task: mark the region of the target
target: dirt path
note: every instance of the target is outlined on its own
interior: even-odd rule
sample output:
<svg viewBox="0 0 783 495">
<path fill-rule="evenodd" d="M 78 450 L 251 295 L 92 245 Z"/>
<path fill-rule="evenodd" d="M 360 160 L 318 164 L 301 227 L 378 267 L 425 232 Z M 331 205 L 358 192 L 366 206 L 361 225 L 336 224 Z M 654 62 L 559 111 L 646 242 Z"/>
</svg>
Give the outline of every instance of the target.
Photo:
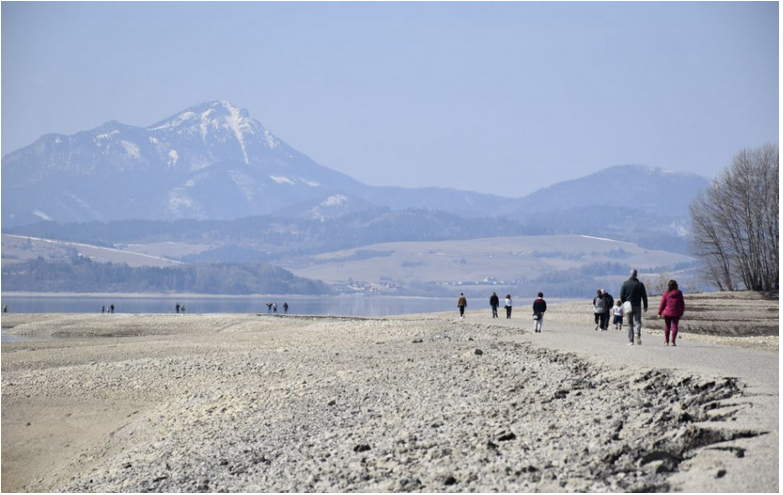
<svg viewBox="0 0 783 495">
<path fill-rule="evenodd" d="M 594 331 L 589 325 L 578 326 L 553 323 L 545 327 L 545 332 L 538 334 L 521 334 L 508 339 L 515 342 L 530 342 L 537 346 L 573 353 L 592 362 L 628 370 L 629 375 L 640 369 L 655 369 L 674 370 L 685 376 L 693 374 L 719 378 L 737 378 L 743 395 L 728 402 L 742 405 L 742 413 L 732 417 L 729 422 L 710 423 L 709 428 L 729 432 L 726 436 L 765 432 L 763 436 L 736 440 L 727 443 L 687 466 L 687 474 L 675 475 L 671 480 L 678 490 L 689 492 L 714 491 L 734 491 L 763 492 L 779 485 L 779 352 L 720 345 L 683 335 L 676 347 L 664 347 L 662 335 L 645 333 L 642 345 L 627 346 L 627 330 Z M 737 458 L 733 447 L 742 448 L 743 458 Z"/>
</svg>

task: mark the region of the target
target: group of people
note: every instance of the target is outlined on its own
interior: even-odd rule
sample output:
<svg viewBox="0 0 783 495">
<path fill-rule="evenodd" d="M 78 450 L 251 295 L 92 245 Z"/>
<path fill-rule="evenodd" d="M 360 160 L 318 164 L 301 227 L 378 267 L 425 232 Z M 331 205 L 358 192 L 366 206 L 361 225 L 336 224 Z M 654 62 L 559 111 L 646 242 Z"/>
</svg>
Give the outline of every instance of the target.
<svg viewBox="0 0 783 495">
<path fill-rule="evenodd" d="M 498 308 L 500 303 L 499 298 L 494 291 L 490 299 L 490 305 L 492 309 L 492 318 L 498 318 Z M 504 302 L 504 306 L 506 311 L 506 318 L 509 319 L 511 318 L 512 308 L 512 300 L 510 294 L 506 294 Z"/>
<path fill-rule="evenodd" d="M 533 319 L 535 323 L 534 330 L 537 334 L 541 332 L 543 321 L 543 316 L 546 310 L 546 303 L 543 297 L 543 293 L 539 292 L 536 299 L 533 304 Z M 489 301 L 492 312 L 492 318 L 498 318 L 498 308 L 500 304 L 500 299 L 494 291 Z M 464 319 L 465 315 L 465 310 L 467 306 L 467 299 L 464 295 L 464 293 L 460 293 L 457 304 L 459 309 L 460 319 Z M 512 299 L 510 294 L 506 294 L 504 302 L 506 313 L 506 318 L 510 320 L 512 312 Z"/>
<path fill-rule="evenodd" d="M 268 310 L 268 314 L 271 313 L 277 313 L 277 303 L 275 302 L 268 302 L 266 303 Z M 285 314 L 287 314 L 289 307 L 288 303 L 286 301 L 283 305 L 283 309 Z"/>
<path fill-rule="evenodd" d="M 614 322 L 617 328 L 622 328 L 624 314 L 628 319 L 628 345 L 641 345 L 642 313 L 648 311 L 648 300 L 645 286 L 638 278 L 637 269 L 631 269 L 630 278 L 624 282 L 621 288 L 620 297 L 616 304 L 614 311 L 615 318 Z M 667 289 L 662 296 L 659 305 L 657 316 L 664 319 L 664 345 L 676 346 L 679 321 L 684 314 L 685 306 L 683 295 L 678 286 L 676 280 L 668 280 Z M 594 312 L 598 313 L 597 299 L 594 299 Z"/>
<path fill-rule="evenodd" d="M 595 325 L 595 331 L 601 330 L 604 331 L 608 330 L 610 313 L 615 304 L 613 296 L 603 289 L 598 289 L 596 295 L 593 300 Z"/>
<path fill-rule="evenodd" d="M 102 314 L 107 313 L 113 314 L 115 309 L 115 305 L 111 304 L 107 307 L 108 306 L 102 306 L 101 310 Z"/>
<path fill-rule="evenodd" d="M 175 306 L 175 310 L 178 315 L 180 312 L 185 313 L 186 309 L 184 304 L 176 303 Z"/>
<path fill-rule="evenodd" d="M 622 329 L 624 317 L 627 317 L 629 345 L 641 345 L 642 313 L 648 311 L 648 300 L 645 286 L 638 278 L 637 270 L 632 268 L 629 279 L 622 284 L 619 300 L 615 300 L 613 296 L 603 289 L 599 289 L 593 300 L 595 329 L 604 331 L 608 330 L 610 314 L 614 317 L 612 322 L 616 330 Z M 675 280 L 669 280 L 666 291 L 662 296 L 658 310 L 658 317 L 664 319 L 664 345 L 676 346 L 679 321 L 684 314 L 685 306 L 683 295 Z M 543 293 L 539 292 L 533 306 L 534 333 L 541 333 L 546 304 Z M 498 318 L 498 308 L 501 300 L 494 291 L 489 301 L 492 312 L 492 318 Z M 468 300 L 462 292 L 457 301 L 460 319 L 464 319 Z M 511 319 L 512 300 L 508 293 L 505 298 L 506 318 Z"/>
</svg>

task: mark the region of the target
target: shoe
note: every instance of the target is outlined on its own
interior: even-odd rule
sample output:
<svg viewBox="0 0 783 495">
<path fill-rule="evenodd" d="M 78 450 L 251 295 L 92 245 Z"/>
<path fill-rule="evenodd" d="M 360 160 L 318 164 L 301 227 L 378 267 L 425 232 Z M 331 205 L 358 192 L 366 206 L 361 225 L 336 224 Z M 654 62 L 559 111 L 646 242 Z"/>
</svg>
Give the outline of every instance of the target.
<svg viewBox="0 0 783 495">
<path fill-rule="evenodd" d="M 635 344 L 633 342 L 629 342 L 628 344 L 627 342 L 627 345 L 632 346 Z"/>
<path fill-rule="evenodd" d="M 672 346 L 676 346 L 676 343 L 673 342 L 671 345 Z"/>
<path fill-rule="evenodd" d="M 669 342 L 665 342 L 664 344 L 665 346 L 669 346 Z"/>
<path fill-rule="evenodd" d="M 599 328 L 599 325 L 595 325 L 595 330 L 596 332 Z"/>
</svg>

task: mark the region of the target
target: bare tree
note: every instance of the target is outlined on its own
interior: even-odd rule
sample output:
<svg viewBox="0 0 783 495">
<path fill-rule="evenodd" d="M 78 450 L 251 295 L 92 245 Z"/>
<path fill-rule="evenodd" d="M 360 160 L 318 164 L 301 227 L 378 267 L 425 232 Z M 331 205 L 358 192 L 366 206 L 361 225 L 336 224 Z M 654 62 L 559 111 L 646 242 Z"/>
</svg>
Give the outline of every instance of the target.
<svg viewBox="0 0 783 495">
<path fill-rule="evenodd" d="M 715 180 L 710 188 L 694 200 L 690 207 L 692 223 L 692 245 L 694 252 L 703 262 L 706 274 L 721 290 L 734 290 L 743 286 L 749 290 L 766 291 L 777 289 L 779 278 L 779 153 L 777 144 L 769 144 L 756 149 L 744 149 L 735 155 L 732 164 Z"/>
</svg>

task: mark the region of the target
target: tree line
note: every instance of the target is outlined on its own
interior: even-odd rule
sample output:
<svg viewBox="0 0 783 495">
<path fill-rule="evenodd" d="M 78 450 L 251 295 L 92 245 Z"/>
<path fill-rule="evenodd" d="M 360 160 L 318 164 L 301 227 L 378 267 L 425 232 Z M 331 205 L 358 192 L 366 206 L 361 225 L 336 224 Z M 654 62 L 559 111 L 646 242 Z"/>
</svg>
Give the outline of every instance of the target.
<svg viewBox="0 0 783 495">
<path fill-rule="evenodd" d="M 85 258 L 74 259 L 71 263 L 61 262 L 50 262 L 40 258 L 2 267 L 3 289 L 9 291 L 51 292 L 187 292 L 209 294 L 243 295 L 252 294 L 297 294 L 314 295 L 331 293 L 331 289 L 323 282 L 297 277 L 287 270 L 262 263 L 244 264 L 197 264 L 178 267 L 130 267 L 125 264 L 97 263 Z"/>
<path fill-rule="evenodd" d="M 692 226 L 692 250 L 703 263 L 705 275 L 721 290 L 737 290 L 742 288 L 757 291 L 777 291 L 779 284 L 779 149 L 777 144 L 768 144 L 754 149 L 743 149 L 735 155 L 731 164 L 713 183 L 711 187 L 693 201 L 690 207 Z"/>
</svg>

